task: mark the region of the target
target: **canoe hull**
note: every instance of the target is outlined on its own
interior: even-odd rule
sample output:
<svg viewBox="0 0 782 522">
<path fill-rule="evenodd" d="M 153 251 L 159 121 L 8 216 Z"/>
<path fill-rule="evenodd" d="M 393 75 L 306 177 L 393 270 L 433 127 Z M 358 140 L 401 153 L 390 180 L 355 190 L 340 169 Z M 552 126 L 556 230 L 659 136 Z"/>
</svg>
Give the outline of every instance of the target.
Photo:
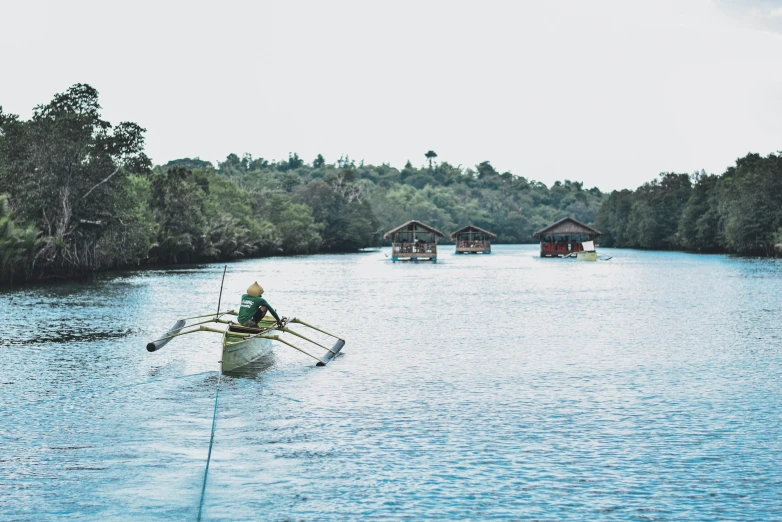
<svg viewBox="0 0 782 522">
<path fill-rule="evenodd" d="M 597 259 L 597 252 L 595 251 L 588 251 L 586 252 L 578 252 L 577 256 L 577 260 L 580 261 L 596 261 Z"/>
<path fill-rule="evenodd" d="M 223 339 L 223 346 L 222 367 L 223 371 L 231 371 L 242 367 L 264 357 L 271 355 L 273 351 L 272 340 L 264 338 L 256 338 L 246 339 L 236 336 L 232 336 L 230 332 L 226 332 Z"/>
</svg>

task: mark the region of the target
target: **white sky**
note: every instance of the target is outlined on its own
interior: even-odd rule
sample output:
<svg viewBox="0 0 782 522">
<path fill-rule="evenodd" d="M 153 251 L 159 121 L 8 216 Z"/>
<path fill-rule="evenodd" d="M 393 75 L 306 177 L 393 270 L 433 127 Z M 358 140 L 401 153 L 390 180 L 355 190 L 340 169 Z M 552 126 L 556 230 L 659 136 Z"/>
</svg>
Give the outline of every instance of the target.
<svg viewBox="0 0 782 522">
<path fill-rule="evenodd" d="M 309 162 L 320 152 L 332 163 L 342 154 L 371 163 L 389 162 L 400 169 L 407 159 L 422 166 L 426 150 L 434 149 L 442 160 L 467 167 L 488 159 L 496 168 L 549 184 L 558 179 L 580 180 L 603 189 L 634 188 L 663 171 L 691 172 L 698 169 L 719 173 L 749 151 L 765 154 L 782 149 L 782 0 L 516 1 L 321 1 L 55 2 L 0 0 L 0 106 L 29 119 L 32 108 L 80 81 L 99 89 L 104 117 L 114 123 L 133 120 L 147 129 L 147 152 L 157 164 L 189 155 L 216 162 L 231 152 L 281 160 L 293 151 Z"/>
</svg>

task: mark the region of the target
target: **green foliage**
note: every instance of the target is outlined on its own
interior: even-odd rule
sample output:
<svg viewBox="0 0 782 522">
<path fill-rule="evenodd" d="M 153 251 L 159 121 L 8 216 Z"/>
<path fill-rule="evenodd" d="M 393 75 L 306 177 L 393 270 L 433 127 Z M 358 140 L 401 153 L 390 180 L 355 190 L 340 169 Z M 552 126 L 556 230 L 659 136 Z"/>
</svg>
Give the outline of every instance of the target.
<svg viewBox="0 0 782 522">
<path fill-rule="evenodd" d="M 277 164 L 278 169 L 284 172 L 297 169 L 304 165 L 304 161 L 299 157 L 297 153 L 293 153 L 289 155 L 287 162 L 284 161 Z"/>
<path fill-rule="evenodd" d="M 156 222 L 160 225 L 156 245 L 152 252 L 153 258 L 166 263 L 191 262 L 197 259 L 197 254 L 202 252 L 209 256 L 214 252 L 207 248 L 206 233 L 206 223 L 203 210 L 205 194 L 189 169 L 177 166 L 154 174 L 151 185 L 151 200 Z"/>
<path fill-rule="evenodd" d="M 208 228 L 206 235 L 210 246 L 208 250 L 213 259 L 233 259 L 271 253 L 276 249 L 273 224 L 265 220 L 256 218 L 253 214 L 253 199 L 252 195 L 224 177 L 219 175 L 211 169 L 197 173 L 205 182 L 206 190 L 204 204 L 204 215 Z"/>
<path fill-rule="evenodd" d="M 8 203 L 8 197 L 0 194 L 0 282 L 13 283 L 15 277 L 19 275 L 21 279 L 29 279 L 33 272 L 36 252 L 41 245 L 40 232 L 30 225 L 21 225 L 16 221 Z"/>
<path fill-rule="evenodd" d="M 775 255 L 782 255 L 782 226 L 772 235 L 772 241 L 774 245 L 774 249 Z"/>
<path fill-rule="evenodd" d="M 429 163 L 429 170 L 432 170 L 433 162 L 434 158 L 438 157 L 437 153 L 432 150 L 429 150 L 425 155 Z"/>
<path fill-rule="evenodd" d="M 174 160 L 152 170 L 144 151 L 144 128 L 127 121 L 115 126 L 101 118 L 97 90 L 79 83 L 35 109 L 29 122 L 0 110 L 0 250 L 0 282 L 9 283 L 48 275 L 69 276 L 96 270 L 153 263 L 175 263 L 322 252 L 349 252 L 379 244 L 382 233 L 412 218 L 423 221 L 447 233 L 469 223 L 496 232 L 498 243 L 533 243 L 532 232 L 566 215 L 597 226 L 604 246 L 734 252 L 782 256 L 782 157 L 772 154 L 764 158 L 754 153 L 740 159 L 722 175 L 665 173 L 634 191 L 624 190 L 605 195 L 596 187 L 585 189 L 582 182 L 558 181 L 551 186 L 508 172 L 499 173 L 488 160 L 466 169 L 441 161 L 432 149 L 425 153 L 427 165 L 418 169 L 408 161 L 401 170 L 386 164 L 368 166 L 345 155 L 329 165 L 321 154 L 309 165 L 295 153 L 280 161 L 229 154 L 216 168 L 198 157 Z"/>
<path fill-rule="evenodd" d="M 691 194 L 683 210 L 679 223 L 680 246 L 684 246 L 697 251 L 715 251 L 724 247 L 723 240 L 724 234 L 721 225 L 716 187 L 720 177 L 713 175 L 708 175 L 704 172 L 696 175 Z"/>
<path fill-rule="evenodd" d="M 253 169 L 251 155 L 244 163 L 234 153 L 219 164 L 218 172 L 245 189 L 260 196 L 276 192 L 290 193 L 292 202 L 307 205 L 320 228 L 321 250 L 334 251 L 351 251 L 376 244 L 384 232 L 410 219 L 420 219 L 447 233 L 470 222 L 497 232 L 499 242 L 533 242 L 532 234 L 536 230 L 566 215 L 571 215 L 584 222 L 591 223 L 604 196 L 597 188 L 584 191 L 582 183 L 566 181 L 548 189 L 545 185 L 507 172 L 500 174 L 487 161 L 477 165 L 476 170 L 456 168 L 446 162 L 417 169 L 409 161 L 401 171 L 385 164 L 377 166 L 358 164 L 345 155 L 334 164 L 326 164 L 320 156 L 311 166 L 303 164 L 292 170 L 291 159 L 296 163 L 297 154 L 280 163 L 268 162 Z M 424 156 L 433 159 L 437 156 L 431 151 Z M 272 218 L 263 210 L 262 215 Z"/>
<path fill-rule="evenodd" d="M 291 204 L 280 213 L 277 217 L 276 223 L 281 239 L 282 252 L 292 254 L 307 254 L 316 252 L 320 246 L 322 242 L 319 232 L 321 228 L 316 225 L 309 208 L 302 204 Z"/>
<path fill-rule="evenodd" d="M 738 160 L 735 167 L 730 167 L 726 172 L 718 189 L 719 201 L 719 209 L 724 221 L 725 244 L 731 249 L 738 252 L 774 254 L 774 235 L 782 223 L 782 156 L 770 155 L 764 158 L 756 154 L 750 154 Z"/>
<path fill-rule="evenodd" d="M 101 268 L 106 268 L 132 266 L 138 266 L 148 261 L 150 249 L 154 246 L 159 227 L 154 218 L 154 214 L 151 205 L 151 180 L 145 175 L 128 175 L 124 184 L 120 187 L 123 197 L 119 198 L 115 209 L 117 217 L 102 235 L 97 244 L 98 264 Z"/>
<path fill-rule="evenodd" d="M 683 209 L 690 195 L 691 183 L 688 175 L 684 174 L 665 173 L 660 175 L 660 179 L 645 184 L 636 191 L 636 196 L 629 214 L 626 233 L 634 242 L 633 247 L 656 249 L 670 249 L 678 247 L 678 224 Z"/>
<path fill-rule="evenodd" d="M 342 185 L 344 178 L 331 178 L 331 184 L 317 180 L 300 187 L 294 195 L 294 201 L 306 204 L 311 209 L 314 220 L 321 224 L 322 248 L 326 250 L 344 252 L 354 251 L 376 243 L 375 232 L 377 228 L 376 218 L 368 201 L 362 199 L 362 190 L 354 185 Z"/>
<path fill-rule="evenodd" d="M 282 192 L 267 192 L 260 200 L 257 209 L 263 215 L 267 215 L 275 227 L 275 241 L 278 246 L 278 254 L 306 254 L 316 252 L 322 243 L 320 234 L 321 226 L 314 221 L 311 208 L 305 204 L 293 203 L 289 195 Z"/>
<path fill-rule="evenodd" d="M 674 249 L 701 251 L 725 251 L 750 254 L 775 255 L 780 253 L 776 247 L 780 239 L 777 235 L 782 222 L 782 157 L 772 154 L 764 158 L 755 153 L 740 159 L 721 176 L 709 175 L 703 172 L 688 176 L 681 174 L 662 174 L 660 179 L 643 185 L 635 191 L 612 192 L 598 212 L 595 225 L 603 232 L 600 243 L 607 246 Z"/>
<path fill-rule="evenodd" d="M 35 108 L 32 120 L 23 121 L 0 110 L 0 193 L 8 193 L 3 216 L 3 281 L 53 275 L 70 276 L 95 270 L 152 263 L 185 263 L 269 255 L 287 255 L 320 252 L 350 252 L 380 244 L 382 233 L 412 218 L 425 221 L 447 233 L 469 223 L 497 232 L 499 242 L 531 242 L 533 231 L 566 215 L 591 223 L 604 196 L 597 187 L 585 191 L 581 183 L 566 181 L 551 187 L 508 172 L 500 173 L 487 161 L 467 169 L 436 161 L 437 154 L 430 150 L 424 155 L 428 164 L 418 169 L 409 162 L 400 170 L 387 164 L 372 166 L 344 155 L 331 165 L 320 154 L 308 165 L 296 152 L 279 161 L 232 153 L 216 166 L 197 157 L 172 160 L 152 170 L 143 150 L 145 129 L 127 122 L 114 126 L 101 118 L 97 90 L 79 83 L 47 104 Z"/>
<path fill-rule="evenodd" d="M 143 152 L 144 130 L 134 123 L 124 122 L 114 126 L 101 118 L 97 91 L 88 85 L 78 84 L 53 98 L 50 103 L 35 107 L 31 121 L 23 122 L 14 117 L 4 116 L 0 119 L 2 141 L 0 148 L 1 191 L 7 193 L 18 216 L 43 231 L 43 245 L 37 256 L 49 271 L 67 275 L 91 271 L 101 267 L 97 247 L 102 237 L 120 219 L 116 211 L 124 196 L 123 185 L 129 172 L 146 172 L 150 162 Z"/>
<path fill-rule="evenodd" d="M 162 168 L 164 170 L 177 166 L 184 167 L 191 170 L 200 169 L 211 168 L 212 166 L 211 162 L 203 160 L 197 157 L 192 159 L 190 158 L 184 158 L 180 159 L 172 160 L 166 163 Z"/>
<path fill-rule="evenodd" d="M 601 206 L 597 213 L 595 220 L 596 227 L 602 232 L 600 239 L 600 244 L 607 247 L 622 247 L 630 244 L 630 240 L 626 237 L 627 223 L 633 204 L 634 193 L 626 189 L 621 191 L 613 191 Z"/>
</svg>

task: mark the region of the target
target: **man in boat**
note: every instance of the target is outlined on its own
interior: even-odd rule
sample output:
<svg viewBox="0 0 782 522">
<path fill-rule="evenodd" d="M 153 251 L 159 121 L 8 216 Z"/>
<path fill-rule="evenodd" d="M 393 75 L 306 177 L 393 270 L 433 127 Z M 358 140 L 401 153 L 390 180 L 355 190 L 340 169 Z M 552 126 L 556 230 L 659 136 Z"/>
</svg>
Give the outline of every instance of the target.
<svg viewBox="0 0 782 522">
<path fill-rule="evenodd" d="M 238 314 L 238 321 L 242 326 L 251 327 L 255 327 L 263 318 L 269 311 L 279 324 L 281 320 L 277 313 L 265 299 L 261 297 L 264 291 L 262 287 L 255 281 L 247 290 L 241 299 L 241 303 Z"/>
</svg>

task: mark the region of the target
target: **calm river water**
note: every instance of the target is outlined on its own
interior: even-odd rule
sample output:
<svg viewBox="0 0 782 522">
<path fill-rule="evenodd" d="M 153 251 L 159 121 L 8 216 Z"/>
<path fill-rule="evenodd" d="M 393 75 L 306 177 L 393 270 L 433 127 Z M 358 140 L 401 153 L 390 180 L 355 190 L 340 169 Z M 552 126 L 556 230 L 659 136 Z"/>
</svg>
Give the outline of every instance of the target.
<svg viewBox="0 0 782 522">
<path fill-rule="evenodd" d="M 292 349 L 278 346 L 273 362 L 222 379 L 214 444 L 203 508 L 204 520 L 515 520 L 782 520 L 782 262 L 689 254 L 601 250 L 614 259 L 592 263 L 538 259 L 536 246 L 497 246 L 492 256 L 454 256 L 450 246 L 437 264 L 392 264 L 383 252 L 253 260 L 229 264 L 222 302 L 236 308 L 239 295 L 256 278 L 265 287 L 268 300 L 284 315 L 297 316 L 345 336 L 345 354 L 322 369 Z M 215 310 L 222 264 L 187 269 L 117 273 L 86 283 L 64 283 L 0 291 L 0 519 L 192 520 L 197 516 L 210 434 L 220 348 L 220 336 L 206 332 L 173 341 L 157 353 L 147 353 L 145 343 L 166 331 L 177 318 Z"/>
</svg>

